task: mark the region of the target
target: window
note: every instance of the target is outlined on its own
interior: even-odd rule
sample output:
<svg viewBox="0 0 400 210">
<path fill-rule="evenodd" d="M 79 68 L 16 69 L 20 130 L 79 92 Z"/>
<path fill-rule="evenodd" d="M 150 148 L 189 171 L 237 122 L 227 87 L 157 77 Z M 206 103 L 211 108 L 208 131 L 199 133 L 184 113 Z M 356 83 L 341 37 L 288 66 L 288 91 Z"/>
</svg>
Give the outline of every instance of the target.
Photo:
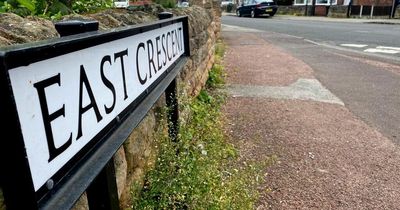
<svg viewBox="0 0 400 210">
<path fill-rule="evenodd" d="M 316 0 L 316 5 L 336 5 L 337 1 L 338 0 Z"/>
<path fill-rule="evenodd" d="M 306 0 L 295 0 L 294 5 L 305 5 L 306 4 Z M 308 4 L 307 2 L 308 5 L 312 5 L 312 0 L 308 0 Z"/>
</svg>

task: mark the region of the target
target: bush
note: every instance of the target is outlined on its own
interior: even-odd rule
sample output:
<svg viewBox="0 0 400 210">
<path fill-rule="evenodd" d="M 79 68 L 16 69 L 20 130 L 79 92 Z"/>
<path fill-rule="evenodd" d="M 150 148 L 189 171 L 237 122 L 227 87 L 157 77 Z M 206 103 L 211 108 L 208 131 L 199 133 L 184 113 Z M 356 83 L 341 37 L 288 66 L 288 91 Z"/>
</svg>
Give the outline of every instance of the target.
<svg viewBox="0 0 400 210">
<path fill-rule="evenodd" d="M 45 17 L 50 18 L 54 17 L 58 17 L 72 13 L 82 13 L 93 12 L 97 11 L 101 9 L 110 8 L 113 2 L 112 0 L 76 0 L 72 1 L 68 0 L 6 0 L 0 2 L 0 12 L 9 12 L 14 13 L 23 17 L 29 16 L 29 15 Z"/>
<path fill-rule="evenodd" d="M 156 0 L 155 2 L 158 4 L 162 5 L 164 8 L 174 8 L 176 5 L 176 1 L 174 0 Z"/>
</svg>

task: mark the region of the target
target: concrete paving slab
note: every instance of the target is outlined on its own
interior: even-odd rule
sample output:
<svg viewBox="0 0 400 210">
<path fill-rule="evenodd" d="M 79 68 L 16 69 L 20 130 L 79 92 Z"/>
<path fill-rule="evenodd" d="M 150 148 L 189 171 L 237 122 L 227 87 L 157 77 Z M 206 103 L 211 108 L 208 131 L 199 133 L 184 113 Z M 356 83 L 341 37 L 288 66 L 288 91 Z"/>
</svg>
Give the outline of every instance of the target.
<svg viewBox="0 0 400 210">
<path fill-rule="evenodd" d="M 318 80 L 314 79 L 299 79 L 294 83 L 285 87 L 262 86 L 240 85 L 227 85 L 227 92 L 234 97 L 260 97 L 280 99 L 288 99 L 309 100 L 330 103 L 338 104 L 344 106 L 343 102 L 323 86 Z"/>
</svg>

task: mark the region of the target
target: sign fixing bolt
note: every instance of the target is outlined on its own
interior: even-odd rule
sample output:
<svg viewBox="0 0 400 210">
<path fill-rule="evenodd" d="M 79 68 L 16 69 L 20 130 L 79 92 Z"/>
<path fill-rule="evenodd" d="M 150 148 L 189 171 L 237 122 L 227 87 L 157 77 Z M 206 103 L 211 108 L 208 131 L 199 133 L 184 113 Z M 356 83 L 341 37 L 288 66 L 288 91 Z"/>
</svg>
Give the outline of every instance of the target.
<svg viewBox="0 0 400 210">
<path fill-rule="evenodd" d="M 51 190 L 54 186 L 54 181 L 51 179 L 50 179 L 46 182 L 46 186 L 48 190 Z"/>
</svg>

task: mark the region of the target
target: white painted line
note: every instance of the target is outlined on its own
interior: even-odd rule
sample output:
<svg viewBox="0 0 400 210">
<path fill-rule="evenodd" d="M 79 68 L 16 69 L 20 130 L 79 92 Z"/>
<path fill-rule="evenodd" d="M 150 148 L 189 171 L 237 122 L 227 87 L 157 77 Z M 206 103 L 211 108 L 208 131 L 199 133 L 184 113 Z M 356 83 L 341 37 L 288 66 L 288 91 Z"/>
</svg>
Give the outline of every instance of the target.
<svg viewBox="0 0 400 210">
<path fill-rule="evenodd" d="M 365 52 L 376 53 L 380 53 L 395 54 L 400 53 L 400 51 L 395 50 L 383 49 L 370 48 L 365 50 L 363 51 Z"/>
<path fill-rule="evenodd" d="M 361 44 L 340 44 L 341 46 L 348 47 L 361 48 L 366 47 L 369 45 Z"/>
<path fill-rule="evenodd" d="M 221 24 L 221 29 L 222 31 L 237 32 L 263 32 L 263 31 L 255 29 L 248 28 L 244 27 L 235 26 L 231 25 Z"/>
<path fill-rule="evenodd" d="M 365 31 L 359 30 L 361 31 L 356 31 L 354 32 L 363 33 L 370 33 L 370 31 Z"/>
<path fill-rule="evenodd" d="M 375 48 L 380 49 L 386 49 L 400 51 L 400 47 L 393 47 L 383 46 L 379 46 Z"/>
<path fill-rule="evenodd" d="M 317 45 L 323 45 L 319 43 L 311 40 L 305 39 L 304 40 L 304 41 Z"/>
<path fill-rule="evenodd" d="M 299 39 L 303 39 L 303 37 L 293 35 L 285 34 L 286 36 L 295 38 Z"/>
</svg>

